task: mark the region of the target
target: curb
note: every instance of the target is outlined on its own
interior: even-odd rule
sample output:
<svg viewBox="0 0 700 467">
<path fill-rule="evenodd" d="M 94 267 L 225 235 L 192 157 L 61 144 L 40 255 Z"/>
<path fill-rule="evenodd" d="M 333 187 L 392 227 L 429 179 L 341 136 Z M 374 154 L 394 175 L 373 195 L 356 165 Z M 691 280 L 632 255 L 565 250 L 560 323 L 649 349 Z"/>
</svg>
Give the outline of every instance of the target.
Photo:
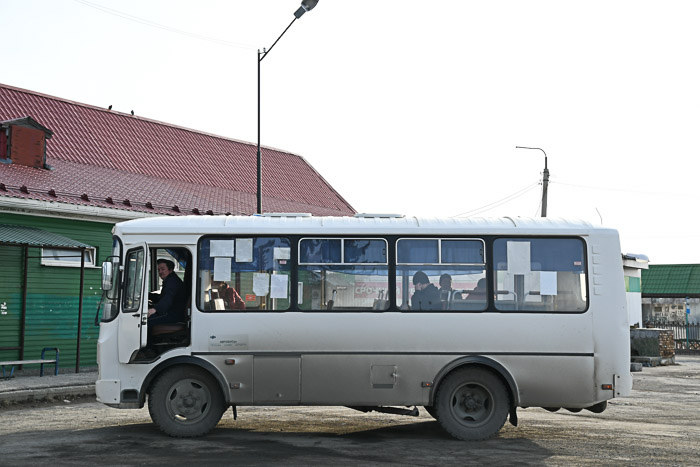
<svg viewBox="0 0 700 467">
<path fill-rule="evenodd" d="M 95 396 L 95 384 L 89 385 L 63 387 L 59 387 L 36 389 L 19 390 L 5 393 L 0 393 L 0 405 L 5 405 L 9 403 L 14 403 L 38 401 L 52 400 L 72 396 L 72 397 L 81 396 Z"/>
</svg>

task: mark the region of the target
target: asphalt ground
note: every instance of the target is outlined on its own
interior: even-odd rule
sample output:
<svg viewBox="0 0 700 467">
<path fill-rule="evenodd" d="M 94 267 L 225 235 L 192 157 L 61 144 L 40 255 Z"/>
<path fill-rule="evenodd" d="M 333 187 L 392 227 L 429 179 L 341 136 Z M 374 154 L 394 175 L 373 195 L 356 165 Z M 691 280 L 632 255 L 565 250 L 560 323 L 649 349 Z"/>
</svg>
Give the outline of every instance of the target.
<svg viewBox="0 0 700 467">
<path fill-rule="evenodd" d="M 700 408 L 700 357 L 677 356 L 677 365 L 648 368 L 634 375 L 634 387 L 631 396 L 611 400 L 607 410 L 599 415 L 584 411 L 573 413 L 563 410 L 553 413 L 537 408 L 519 409 L 519 427 L 508 424 L 492 439 L 472 443 L 454 440 L 422 408 L 419 418 L 360 412 L 341 407 L 239 407 L 237 420 L 227 411 L 218 426 L 204 438 L 178 439 L 167 437 L 151 422 L 147 409 L 127 410 L 113 409 L 95 401 L 94 394 L 76 395 L 83 391 L 91 392 L 96 373 L 64 374 L 57 376 L 20 376 L 12 380 L 0 381 L 0 421 L 0 465 L 22 466 L 49 463 L 54 466 L 69 465 L 178 465 L 185 463 L 200 465 L 276 465 L 285 466 L 332 465 L 336 467 L 348 465 L 571 465 L 697 465 L 700 458 L 700 424 L 696 421 Z"/>
</svg>

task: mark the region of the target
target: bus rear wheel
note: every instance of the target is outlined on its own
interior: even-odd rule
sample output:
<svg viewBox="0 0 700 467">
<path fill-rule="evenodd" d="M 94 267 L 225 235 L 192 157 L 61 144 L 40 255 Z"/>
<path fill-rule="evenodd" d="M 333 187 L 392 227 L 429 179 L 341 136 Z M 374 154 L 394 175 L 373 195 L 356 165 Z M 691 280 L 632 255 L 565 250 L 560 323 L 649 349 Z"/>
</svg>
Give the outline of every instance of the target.
<svg viewBox="0 0 700 467">
<path fill-rule="evenodd" d="M 174 437 L 196 437 L 205 435 L 218 424 L 225 409 L 224 400 L 217 382 L 211 374 L 200 368 L 193 366 L 182 366 L 168 369 L 156 379 L 149 394 L 148 407 L 152 419 L 164 433 Z"/>
<path fill-rule="evenodd" d="M 455 371 L 447 376 L 440 384 L 436 395 L 434 407 L 438 421 L 445 430 L 455 438 L 463 440 L 482 440 L 494 436 L 504 425 L 510 408 L 508 392 L 500 379 L 490 371 L 480 368 L 472 369 L 464 368 Z"/>
</svg>

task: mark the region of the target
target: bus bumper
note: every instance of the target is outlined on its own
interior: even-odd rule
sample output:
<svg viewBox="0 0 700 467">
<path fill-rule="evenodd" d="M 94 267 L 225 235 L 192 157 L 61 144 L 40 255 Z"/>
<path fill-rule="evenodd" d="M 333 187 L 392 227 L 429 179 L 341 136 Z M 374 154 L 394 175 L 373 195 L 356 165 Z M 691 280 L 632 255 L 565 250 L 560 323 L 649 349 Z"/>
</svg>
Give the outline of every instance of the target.
<svg viewBox="0 0 700 467">
<path fill-rule="evenodd" d="M 95 389 L 97 401 L 112 407 L 118 407 L 120 403 L 120 384 L 118 380 L 97 380 Z"/>
</svg>

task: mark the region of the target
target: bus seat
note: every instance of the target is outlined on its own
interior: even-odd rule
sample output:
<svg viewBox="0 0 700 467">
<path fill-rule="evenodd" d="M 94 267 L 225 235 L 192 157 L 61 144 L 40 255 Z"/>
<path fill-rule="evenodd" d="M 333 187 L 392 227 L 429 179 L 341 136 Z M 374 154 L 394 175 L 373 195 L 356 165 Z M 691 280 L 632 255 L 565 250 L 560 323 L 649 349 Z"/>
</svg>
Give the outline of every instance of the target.
<svg viewBox="0 0 700 467">
<path fill-rule="evenodd" d="M 186 323 L 173 323 L 171 324 L 163 324 L 151 326 L 151 333 L 153 336 L 157 336 L 165 334 L 172 334 L 188 330 Z"/>
</svg>

